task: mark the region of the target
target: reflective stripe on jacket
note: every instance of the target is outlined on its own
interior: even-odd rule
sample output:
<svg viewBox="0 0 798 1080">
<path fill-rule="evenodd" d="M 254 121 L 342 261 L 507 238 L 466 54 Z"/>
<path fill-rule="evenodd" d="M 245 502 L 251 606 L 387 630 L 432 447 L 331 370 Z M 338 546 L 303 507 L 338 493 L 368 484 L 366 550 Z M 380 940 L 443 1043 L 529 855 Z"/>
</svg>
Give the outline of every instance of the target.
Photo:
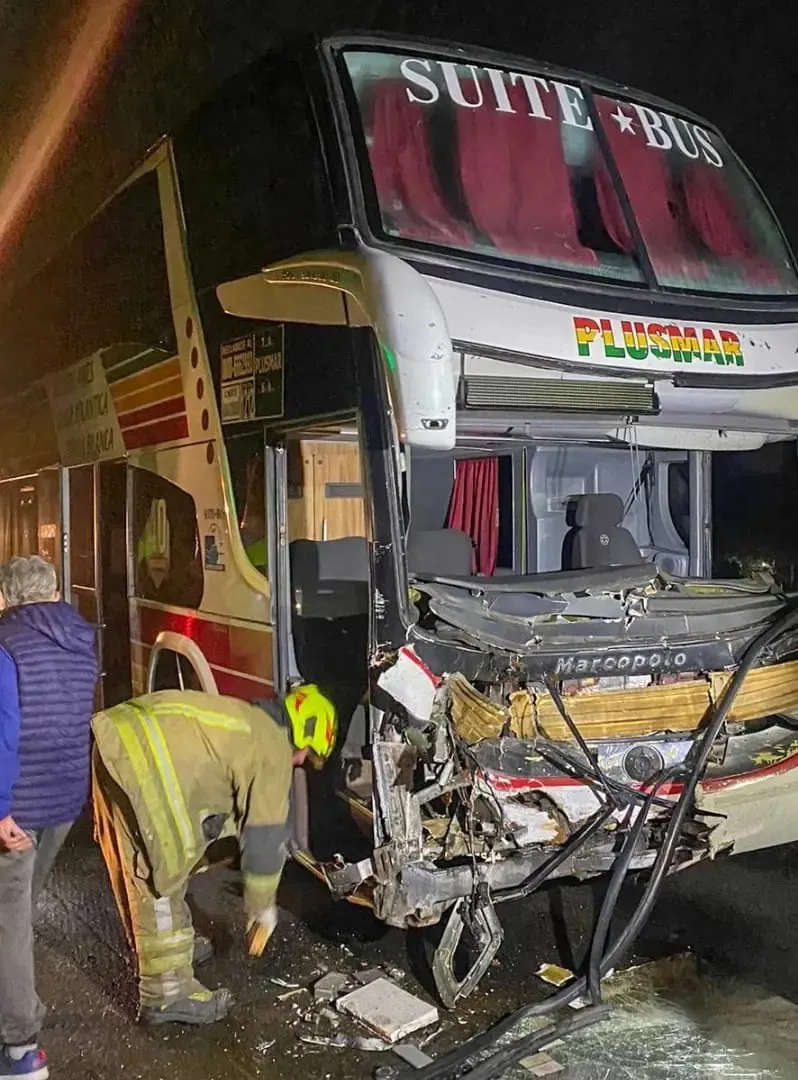
<svg viewBox="0 0 798 1080">
<path fill-rule="evenodd" d="M 212 840 L 222 832 L 237 832 L 241 843 L 246 908 L 252 915 L 273 902 L 284 860 L 292 766 L 292 749 L 286 732 L 263 710 L 237 699 L 193 691 L 168 690 L 146 695 L 96 714 L 92 722 L 97 748 L 109 773 L 129 798 L 134 810 L 157 894 L 167 895 L 189 875 Z"/>
</svg>

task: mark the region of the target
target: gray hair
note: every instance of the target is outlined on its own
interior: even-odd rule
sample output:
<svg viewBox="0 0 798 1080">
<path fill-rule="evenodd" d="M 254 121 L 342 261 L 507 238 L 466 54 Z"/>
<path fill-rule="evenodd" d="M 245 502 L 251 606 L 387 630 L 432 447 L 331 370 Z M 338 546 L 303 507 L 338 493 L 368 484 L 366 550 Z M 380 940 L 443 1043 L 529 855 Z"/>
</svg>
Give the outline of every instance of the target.
<svg viewBox="0 0 798 1080">
<path fill-rule="evenodd" d="M 26 557 L 14 557 L 3 567 L 0 577 L 0 589 L 7 605 L 13 607 L 30 603 L 55 600 L 58 593 L 58 577 L 54 566 L 47 560 L 37 555 Z"/>
</svg>

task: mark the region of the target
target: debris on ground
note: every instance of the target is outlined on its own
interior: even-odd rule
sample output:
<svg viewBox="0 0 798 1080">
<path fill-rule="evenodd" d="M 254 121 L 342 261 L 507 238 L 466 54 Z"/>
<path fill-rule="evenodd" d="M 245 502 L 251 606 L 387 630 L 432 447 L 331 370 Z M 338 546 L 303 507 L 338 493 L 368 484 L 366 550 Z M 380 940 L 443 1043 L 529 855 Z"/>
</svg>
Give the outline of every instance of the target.
<svg viewBox="0 0 798 1080">
<path fill-rule="evenodd" d="M 362 985 L 367 985 L 381 978 L 390 978 L 387 972 L 380 968 L 376 967 L 355 973 L 355 979 Z"/>
<path fill-rule="evenodd" d="M 270 1040 L 264 1040 L 255 1046 L 255 1052 L 264 1056 L 276 1043 L 276 1039 L 272 1039 Z"/>
<path fill-rule="evenodd" d="M 420 1069 L 432 1063 L 433 1059 L 415 1045 L 410 1043 L 402 1043 L 393 1047 L 393 1052 L 402 1060 L 413 1068 Z"/>
<path fill-rule="evenodd" d="M 350 981 L 350 976 L 339 972 L 331 971 L 326 974 L 314 984 L 313 991 L 314 1000 L 317 1002 L 331 1002 L 336 1000 Z"/>
<path fill-rule="evenodd" d="M 590 1000 L 583 996 L 579 996 L 569 1002 L 569 1007 L 574 1010 L 580 1010 L 586 1008 L 590 1004 Z"/>
<path fill-rule="evenodd" d="M 308 1049 L 345 1048 L 369 1052 L 393 1050 L 401 1060 L 415 1068 L 422 1068 L 433 1060 L 420 1048 L 440 1034 L 442 1027 L 438 1025 L 419 1045 L 403 1042 L 411 1034 L 436 1025 L 439 1020 L 437 1008 L 403 989 L 387 973 L 404 980 L 406 974 L 399 969 L 386 967 L 366 968 L 353 974 L 339 971 L 326 970 L 308 988 L 276 979 L 271 980 L 275 985 L 288 987 L 286 992 L 277 996 L 279 1002 L 310 990 L 313 1000 L 310 1008 L 293 1004 L 294 1015 L 293 1026 L 308 1025 L 304 1031 L 297 1031 L 298 1040 Z M 344 1020 L 361 1024 L 377 1038 L 339 1030 Z M 359 987 L 352 989 L 354 983 L 361 983 Z"/>
<path fill-rule="evenodd" d="M 329 1023 L 331 1027 L 336 1028 L 341 1024 L 341 1016 L 328 1007 L 320 1009 L 317 1015 L 319 1019 L 324 1020 Z"/>
<path fill-rule="evenodd" d="M 545 963 L 540 966 L 535 974 L 539 978 L 544 982 L 557 988 L 561 988 L 574 979 L 575 975 L 572 971 L 554 964 Z"/>
<path fill-rule="evenodd" d="M 535 1077 L 544 1077 L 554 1075 L 563 1071 L 563 1066 L 557 1062 L 545 1052 L 539 1052 L 531 1056 L 523 1059 L 518 1063 Z"/>
<path fill-rule="evenodd" d="M 300 1041 L 306 1044 L 323 1047 L 334 1047 L 355 1049 L 368 1052 L 383 1052 L 393 1048 L 388 1043 L 376 1038 L 372 1038 L 342 1033 L 337 1033 L 331 1036 L 314 1036 L 304 1035 L 300 1036 Z"/>
<path fill-rule="evenodd" d="M 437 1009 L 385 978 L 379 978 L 339 999 L 337 1003 L 338 1010 L 358 1020 L 366 1027 L 392 1044 L 396 1043 L 417 1031 L 436 1024 L 439 1018 Z"/>
<path fill-rule="evenodd" d="M 273 984 L 287 990 L 295 990 L 300 989 L 300 984 L 296 983 L 291 983 L 279 977 L 272 977 L 268 980 Z"/>
</svg>

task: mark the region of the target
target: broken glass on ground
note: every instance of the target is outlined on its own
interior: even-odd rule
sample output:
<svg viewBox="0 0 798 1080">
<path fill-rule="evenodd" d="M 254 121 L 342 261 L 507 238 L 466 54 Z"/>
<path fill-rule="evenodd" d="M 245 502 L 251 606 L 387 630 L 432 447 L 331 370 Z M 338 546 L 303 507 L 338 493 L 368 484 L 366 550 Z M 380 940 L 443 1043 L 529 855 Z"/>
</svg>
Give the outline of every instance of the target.
<svg viewBox="0 0 798 1080">
<path fill-rule="evenodd" d="M 558 1043 L 553 1055 L 564 1067 L 557 1080 L 729 1080 L 792 1080 L 798 1073 L 798 1006 L 761 988 L 700 968 L 689 954 L 651 963 L 619 973 L 604 984 L 604 998 L 617 1006 L 611 1017 L 605 1022 Z M 517 1066 L 505 1075 L 505 1080 L 529 1080 L 529 1072 Z M 534 1023 L 519 1026 L 515 1038 L 534 1029 Z"/>
</svg>

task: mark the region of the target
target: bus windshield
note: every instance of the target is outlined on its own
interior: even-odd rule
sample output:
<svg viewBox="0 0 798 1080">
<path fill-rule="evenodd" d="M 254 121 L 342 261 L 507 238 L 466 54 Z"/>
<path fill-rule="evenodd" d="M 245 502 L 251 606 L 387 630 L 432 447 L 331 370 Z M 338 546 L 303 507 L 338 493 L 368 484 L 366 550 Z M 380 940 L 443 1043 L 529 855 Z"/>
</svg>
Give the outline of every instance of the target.
<svg viewBox="0 0 798 1080">
<path fill-rule="evenodd" d="M 798 293 L 793 263 L 776 223 L 758 189 L 720 135 L 692 120 L 623 98 L 591 91 L 583 85 L 525 72 L 425 57 L 351 48 L 343 56 L 359 108 L 356 136 L 369 166 L 375 230 L 383 236 L 628 283 L 711 293 L 781 295 Z M 594 120 L 600 123 L 605 137 L 599 138 Z"/>
</svg>

